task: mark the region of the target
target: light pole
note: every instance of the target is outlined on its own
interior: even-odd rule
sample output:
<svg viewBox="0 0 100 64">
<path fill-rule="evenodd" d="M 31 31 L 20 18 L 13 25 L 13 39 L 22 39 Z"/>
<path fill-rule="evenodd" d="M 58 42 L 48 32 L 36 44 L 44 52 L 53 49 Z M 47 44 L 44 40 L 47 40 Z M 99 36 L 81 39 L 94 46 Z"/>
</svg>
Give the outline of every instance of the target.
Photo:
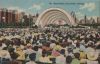
<svg viewBox="0 0 100 64">
<path fill-rule="evenodd" d="M 22 19 L 21 24 L 23 28 L 24 19 Z"/>
</svg>

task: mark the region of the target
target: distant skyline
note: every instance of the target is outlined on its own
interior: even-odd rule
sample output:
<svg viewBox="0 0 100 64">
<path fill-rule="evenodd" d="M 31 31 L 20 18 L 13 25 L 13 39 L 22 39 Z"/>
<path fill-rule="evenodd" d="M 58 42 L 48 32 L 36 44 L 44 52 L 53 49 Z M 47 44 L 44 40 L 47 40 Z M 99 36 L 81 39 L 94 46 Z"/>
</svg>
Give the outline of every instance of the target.
<svg viewBox="0 0 100 64">
<path fill-rule="evenodd" d="M 29 14 L 34 14 L 39 13 L 39 14 L 45 10 L 49 8 L 59 8 L 63 9 L 68 12 L 71 13 L 69 12 L 74 11 L 75 12 L 77 17 L 79 18 L 83 18 L 86 14 L 88 17 L 98 17 L 96 16 L 100 17 L 100 0 L 0 0 L 0 8 L 5 8 L 14 10 L 23 11 Z"/>
</svg>

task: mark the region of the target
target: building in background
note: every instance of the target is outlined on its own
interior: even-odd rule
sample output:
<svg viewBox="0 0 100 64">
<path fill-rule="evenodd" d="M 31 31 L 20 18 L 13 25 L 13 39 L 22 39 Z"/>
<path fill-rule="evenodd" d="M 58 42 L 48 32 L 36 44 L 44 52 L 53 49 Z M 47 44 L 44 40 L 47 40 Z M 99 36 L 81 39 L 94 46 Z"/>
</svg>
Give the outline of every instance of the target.
<svg viewBox="0 0 100 64">
<path fill-rule="evenodd" d="M 79 23 L 79 20 L 78 20 L 74 11 L 73 12 L 72 10 L 71 15 L 74 19 L 75 23 Z"/>
<path fill-rule="evenodd" d="M 21 22 L 22 19 L 27 20 L 27 17 L 32 17 L 30 18 L 34 17 L 31 15 L 29 16 L 24 13 L 26 12 L 20 12 L 17 10 L 9 10 L 6 8 L 1 8 L 0 11 L 0 22 L 3 23 L 1 22 L 8 23 L 16 23 Z"/>
<path fill-rule="evenodd" d="M 97 17 L 97 23 L 100 23 L 100 17 Z"/>
<path fill-rule="evenodd" d="M 5 22 L 3 23 L 8 22 L 6 20 L 7 14 L 6 16 L 7 12 L 7 9 L 5 8 L 1 8 L 0 11 L 0 16 L 1 14 L 0 18 L 0 22 Z"/>
<path fill-rule="evenodd" d="M 32 23 L 35 24 L 37 20 L 37 19 L 39 16 L 39 14 L 37 13 L 33 15 L 29 14 L 27 14 L 24 12 L 20 12 L 17 10 L 12 10 L 5 8 L 0 8 L 0 23 L 11 24 L 12 23 L 16 23 L 14 24 L 18 23 L 16 24 L 23 23 L 29 25 Z M 91 17 L 90 20 L 85 14 L 84 18 L 79 20 L 76 16 L 75 12 L 73 10 L 70 14 L 73 18 L 75 22 L 75 23 L 80 24 L 89 24 L 100 23 L 100 17 L 94 18 L 95 17 Z M 60 23 L 61 23 L 61 22 L 60 21 Z"/>
<path fill-rule="evenodd" d="M 12 22 L 12 10 L 8 10 L 8 23 Z"/>
<path fill-rule="evenodd" d="M 33 22 L 35 23 L 39 15 L 38 13 L 34 15 L 33 16 Z"/>
<path fill-rule="evenodd" d="M 94 18 L 92 16 L 90 19 L 88 18 L 87 17 L 85 14 L 84 19 L 80 19 L 80 20 L 79 24 L 95 24 L 96 22 Z"/>
<path fill-rule="evenodd" d="M 92 16 L 89 21 L 90 23 L 88 24 L 95 24 L 96 22 L 94 18 Z"/>
</svg>

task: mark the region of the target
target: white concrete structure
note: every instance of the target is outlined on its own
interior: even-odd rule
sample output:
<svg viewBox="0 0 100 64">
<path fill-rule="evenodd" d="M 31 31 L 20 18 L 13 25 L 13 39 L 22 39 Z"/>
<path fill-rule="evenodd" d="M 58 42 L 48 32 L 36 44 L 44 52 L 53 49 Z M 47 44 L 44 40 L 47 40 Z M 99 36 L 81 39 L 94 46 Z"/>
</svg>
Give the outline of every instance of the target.
<svg viewBox="0 0 100 64">
<path fill-rule="evenodd" d="M 76 24 L 72 16 L 68 13 L 62 9 L 56 8 L 51 8 L 44 11 L 44 12 L 40 14 L 36 22 L 37 27 L 38 26 L 43 27 L 49 24 L 53 24 L 58 21 L 65 21 L 65 23 L 72 26 L 72 25 L 75 26 L 76 26 Z"/>
</svg>

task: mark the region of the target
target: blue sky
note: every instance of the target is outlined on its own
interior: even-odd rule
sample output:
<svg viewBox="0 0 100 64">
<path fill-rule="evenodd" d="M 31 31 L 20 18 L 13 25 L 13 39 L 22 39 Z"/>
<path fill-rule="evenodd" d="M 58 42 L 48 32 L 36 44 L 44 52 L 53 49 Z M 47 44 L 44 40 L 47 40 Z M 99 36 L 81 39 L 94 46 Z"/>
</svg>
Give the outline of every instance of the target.
<svg viewBox="0 0 100 64">
<path fill-rule="evenodd" d="M 49 8 L 54 8 L 52 7 L 61 8 L 68 12 L 74 11 L 76 14 L 78 18 L 83 18 L 85 14 L 86 15 L 89 17 L 92 17 L 90 16 L 94 17 L 99 16 L 100 18 L 100 0 L 0 0 L 0 8 L 17 9 L 15 10 L 24 11 L 27 13 L 33 14 L 40 13 Z"/>
</svg>

